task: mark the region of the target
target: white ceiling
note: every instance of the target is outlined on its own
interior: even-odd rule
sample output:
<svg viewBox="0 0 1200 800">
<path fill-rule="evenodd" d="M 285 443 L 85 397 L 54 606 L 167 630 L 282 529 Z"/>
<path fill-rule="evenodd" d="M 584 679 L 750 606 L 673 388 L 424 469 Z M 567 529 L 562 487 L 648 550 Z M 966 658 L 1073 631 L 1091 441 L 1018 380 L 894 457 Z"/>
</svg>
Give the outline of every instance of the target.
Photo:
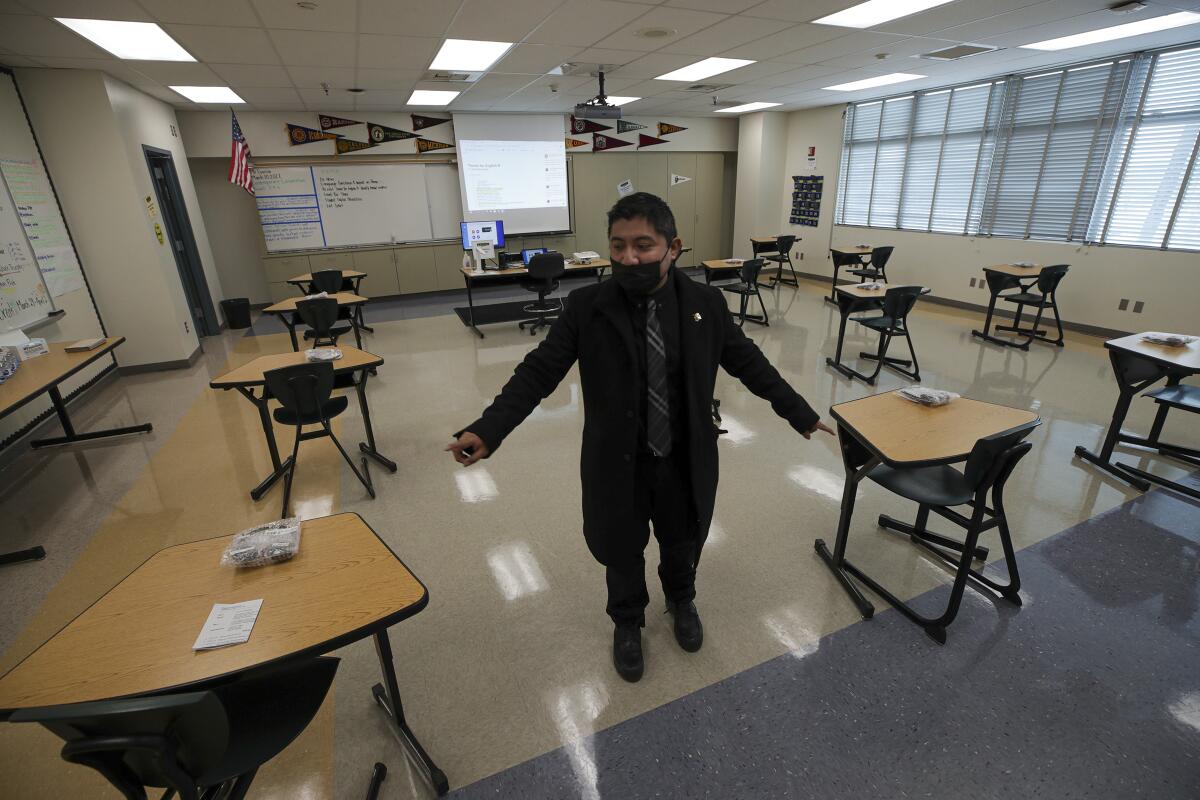
<svg viewBox="0 0 1200 800">
<path fill-rule="evenodd" d="M 167 85 L 229 85 L 257 110 L 400 110 L 413 88 L 458 88 L 420 80 L 444 37 L 514 41 L 517 46 L 448 107 L 453 111 L 566 111 L 597 93 L 593 77 L 550 77 L 544 73 L 563 62 L 609 65 L 607 92 L 645 98 L 625 108 L 628 115 L 702 116 L 713 112 L 712 95 L 681 91 L 684 84 L 651 79 L 708 56 L 746 58 L 759 62 L 704 81 L 734 85 L 717 93 L 722 105 L 752 101 L 777 101 L 785 111 L 932 87 L 1137 50 L 1200 40 L 1200 25 L 1059 52 L 1020 50 L 1018 45 L 1183 10 L 1200 11 L 1200 0 L 1149 0 L 1149 8 L 1128 17 L 1105 10 L 1116 0 L 960 0 L 866 30 L 808 24 L 812 20 L 856 4 L 859 0 L 447 0 L 318 0 L 316 10 L 301 10 L 293 0 L 0 0 L 0 63 L 13 67 L 100 69 L 179 108 L 225 108 L 193 104 L 168 89 Z M 199 63 L 120 61 L 54 21 L 53 16 L 159 22 Z M 894 72 L 912 72 L 929 77 L 894 87 L 851 93 L 825 92 L 822 87 Z M 1005 49 L 948 63 L 917 59 L 915 55 L 962 42 L 994 45 Z M 658 26 L 676 31 L 667 38 L 647 39 L 638 32 Z M 357 95 L 344 91 L 352 86 L 367 90 Z"/>
</svg>

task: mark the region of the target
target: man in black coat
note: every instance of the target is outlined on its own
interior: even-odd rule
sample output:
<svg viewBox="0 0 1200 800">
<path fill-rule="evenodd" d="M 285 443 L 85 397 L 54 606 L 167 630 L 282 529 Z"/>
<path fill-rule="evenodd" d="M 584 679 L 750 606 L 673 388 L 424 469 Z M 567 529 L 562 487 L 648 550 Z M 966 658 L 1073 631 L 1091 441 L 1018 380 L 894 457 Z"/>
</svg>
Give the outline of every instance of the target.
<svg viewBox="0 0 1200 800">
<path fill-rule="evenodd" d="M 613 279 L 571 291 L 563 314 L 553 324 L 545 340 L 527 355 L 493 403 L 446 448 L 465 467 L 493 454 L 504 440 L 560 382 L 578 359 L 585 411 L 581 465 L 584 537 L 593 556 L 606 567 L 607 612 L 615 624 L 613 658 L 618 674 L 636 682 L 644 672 L 640 633 L 648 600 L 644 556 L 651 521 L 660 547 L 659 573 L 679 645 L 692 653 L 701 647 L 704 632 L 694 603 L 696 566 L 711 522 L 718 478 L 718 452 L 711 410 L 718 365 L 739 379 L 807 439 L 817 429 L 832 433 L 733 321 L 721 291 L 693 281 L 673 268 L 682 246 L 670 208 L 656 195 L 636 193 L 619 200 L 607 214 Z"/>
</svg>

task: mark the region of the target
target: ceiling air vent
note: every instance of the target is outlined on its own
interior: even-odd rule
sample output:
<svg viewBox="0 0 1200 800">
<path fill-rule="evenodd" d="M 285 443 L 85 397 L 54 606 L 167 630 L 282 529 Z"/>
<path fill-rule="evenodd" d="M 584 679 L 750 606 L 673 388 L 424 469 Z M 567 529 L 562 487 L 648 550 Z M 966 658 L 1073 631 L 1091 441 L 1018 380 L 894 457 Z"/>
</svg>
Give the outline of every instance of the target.
<svg viewBox="0 0 1200 800">
<path fill-rule="evenodd" d="M 990 46 L 967 44 L 961 44 L 919 55 L 919 58 L 944 61 L 955 60 L 983 53 L 994 51 L 1001 48 Z"/>
<path fill-rule="evenodd" d="M 471 72 L 427 71 L 421 79 L 423 82 L 440 83 L 472 83 L 477 81 L 484 74 L 481 72 Z"/>
<path fill-rule="evenodd" d="M 682 91 L 701 93 L 711 93 L 727 89 L 735 84 L 693 84 L 682 89 Z"/>
</svg>

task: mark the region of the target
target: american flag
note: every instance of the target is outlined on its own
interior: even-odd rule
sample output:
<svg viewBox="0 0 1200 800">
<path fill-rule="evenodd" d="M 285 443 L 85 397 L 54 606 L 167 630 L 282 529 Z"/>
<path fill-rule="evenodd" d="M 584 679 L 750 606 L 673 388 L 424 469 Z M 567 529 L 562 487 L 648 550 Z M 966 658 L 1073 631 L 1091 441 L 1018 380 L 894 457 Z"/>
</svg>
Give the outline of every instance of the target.
<svg viewBox="0 0 1200 800">
<path fill-rule="evenodd" d="M 232 120 L 232 144 L 229 177 L 230 182 L 245 189 L 250 195 L 254 195 L 250 161 L 251 155 L 248 144 L 243 134 L 235 114 L 231 110 Z"/>
</svg>

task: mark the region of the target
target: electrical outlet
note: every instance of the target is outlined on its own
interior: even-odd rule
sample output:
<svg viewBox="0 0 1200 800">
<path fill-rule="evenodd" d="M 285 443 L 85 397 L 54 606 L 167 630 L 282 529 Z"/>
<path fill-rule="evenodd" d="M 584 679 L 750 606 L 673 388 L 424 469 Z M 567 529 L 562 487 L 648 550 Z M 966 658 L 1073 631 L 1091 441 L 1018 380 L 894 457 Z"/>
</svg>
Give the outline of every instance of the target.
<svg viewBox="0 0 1200 800">
<path fill-rule="evenodd" d="M 1142 313 L 1144 306 L 1144 301 L 1139 301 L 1134 302 L 1133 313 Z"/>
<path fill-rule="evenodd" d="M 972 288 L 976 287 L 976 279 L 974 278 L 970 278 L 970 287 Z"/>
<path fill-rule="evenodd" d="M 185 333 L 190 333 L 190 328 L 189 323 L 185 321 L 184 324 Z"/>
<path fill-rule="evenodd" d="M 1120 299 L 1118 306 L 1118 310 L 1124 311 L 1128 309 L 1129 303 L 1129 299 Z"/>
</svg>

